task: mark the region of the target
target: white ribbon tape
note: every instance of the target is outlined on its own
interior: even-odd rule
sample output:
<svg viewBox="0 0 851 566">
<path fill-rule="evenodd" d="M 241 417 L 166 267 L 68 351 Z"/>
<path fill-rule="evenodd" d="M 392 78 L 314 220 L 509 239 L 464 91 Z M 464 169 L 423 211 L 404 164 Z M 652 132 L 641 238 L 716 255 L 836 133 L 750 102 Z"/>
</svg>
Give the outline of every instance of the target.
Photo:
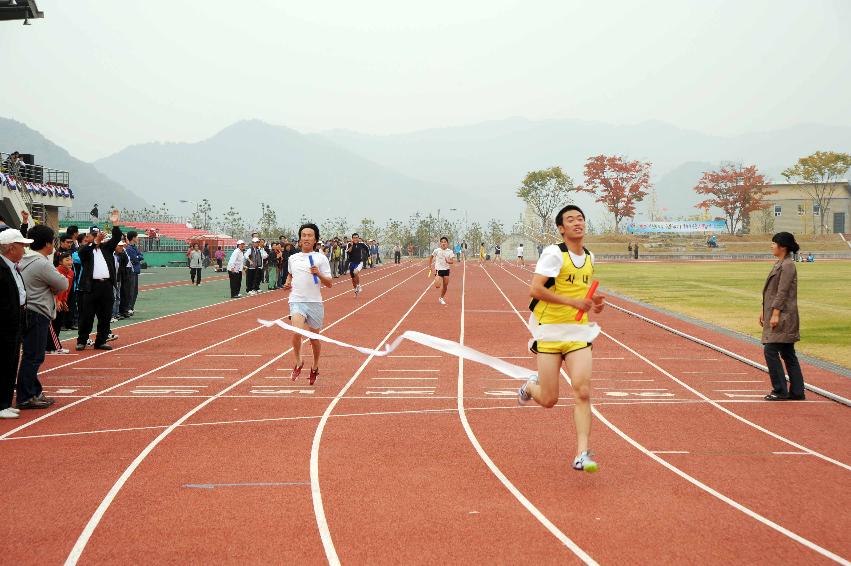
<svg viewBox="0 0 851 566">
<path fill-rule="evenodd" d="M 279 319 L 274 321 L 258 320 L 260 324 L 267 327 L 278 326 L 286 330 L 314 339 L 359 351 L 364 354 L 378 356 L 386 356 L 395 350 L 403 340 L 408 340 L 444 353 L 486 365 L 505 375 L 517 379 L 526 380 L 536 374 L 536 370 L 526 368 L 509 363 L 501 359 L 488 355 L 456 342 L 440 338 L 419 332 L 410 330 L 404 332 L 382 350 L 377 350 L 348 344 L 308 330 L 295 327 Z"/>
<path fill-rule="evenodd" d="M 533 312 L 530 316 L 528 323 L 529 330 L 532 335 L 534 340 L 540 341 L 557 342 L 592 342 L 601 333 L 601 328 L 594 322 L 587 324 L 539 324 Z"/>
</svg>

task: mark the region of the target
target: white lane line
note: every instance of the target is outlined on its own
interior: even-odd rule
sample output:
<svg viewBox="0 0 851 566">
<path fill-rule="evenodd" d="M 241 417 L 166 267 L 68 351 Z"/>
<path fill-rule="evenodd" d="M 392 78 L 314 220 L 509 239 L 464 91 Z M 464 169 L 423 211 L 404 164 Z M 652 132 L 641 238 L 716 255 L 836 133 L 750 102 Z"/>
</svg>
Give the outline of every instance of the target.
<svg viewBox="0 0 851 566">
<path fill-rule="evenodd" d="M 373 386 L 371 385 L 367 388 L 377 390 L 382 389 L 386 389 L 397 390 L 401 389 L 420 390 L 425 389 L 432 390 L 436 387 L 432 386 Z"/>
<path fill-rule="evenodd" d="M 169 386 L 165 385 L 137 385 L 133 387 L 140 388 L 149 388 L 162 389 Z M 207 385 L 193 385 L 190 387 L 205 388 L 210 387 Z"/>
<path fill-rule="evenodd" d="M 132 370 L 137 368 L 130 367 L 116 366 L 111 367 L 74 367 L 70 369 L 78 371 L 101 370 Z"/>
<path fill-rule="evenodd" d="M 773 454 L 780 455 L 805 455 L 809 456 L 810 454 L 806 452 L 796 451 L 775 451 L 771 453 Z"/>
<path fill-rule="evenodd" d="M 668 391 L 668 388 L 627 388 L 599 387 L 595 387 L 595 389 L 603 390 L 622 391 Z"/>
<path fill-rule="evenodd" d="M 763 389 L 726 389 L 719 390 L 717 389 L 713 391 L 717 392 L 763 392 L 765 391 L 764 387 Z"/>
<path fill-rule="evenodd" d="M 587 565 L 597 565 L 596 561 L 555 525 L 528 499 L 519 490 L 496 465 L 480 444 L 468 421 L 465 410 L 464 397 L 464 358 L 458 357 L 457 405 L 459 418 L 466 433 L 472 445 L 484 463 L 506 488 L 530 513 L 537 520 L 557 539 Z M 465 318 L 466 264 L 465 264 L 462 277 L 460 337 L 459 342 L 464 345 L 465 333 Z M 508 303 L 514 307 L 487 271 L 483 270 Z M 515 308 L 515 312 L 519 316 Z"/>
<path fill-rule="evenodd" d="M 739 372 L 717 371 L 683 371 L 682 374 L 697 374 L 720 375 L 748 375 L 747 372 Z"/>
<path fill-rule="evenodd" d="M 421 381 L 430 380 L 437 381 L 437 377 L 371 377 L 370 379 L 385 381 L 401 381 Z"/>
<path fill-rule="evenodd" d="M 689 451 L 662 451 L 656 450 L 658 451 L 652 451 L 652 453 L 657 454 L 689 454 Z"/>
<path fill-rule="evenodd" d="M 157 379 L 188 379 L 207 380 L 212 379 L 214 380 L 225 379 L 225 377 L 221 376 L 156 376 Z"/>
<path fill-rule="evenodd" d="M 389 372 L 393 373 L 402 372 L 438 372 L 441 370 L 435 369 L 378 369 L 377 372 Z"/>
<path fill-rule="evenodd" d="M 54 416 L 70 408 L 88 400 L 109 392 L 166 368 L 185 360 L 195 356 L 200 353 L 211 349 L 261 329 L 261 326 L 256 326 L 236 335 L 227 338 L 207 346 L 136 376 L 123 381 L 117 384 L 77 400 L 66 405 L 63 405 L 45 414 L 27 422 L 1 435 L 0 440 L 3 440 L 43 420 Z M 344 291 L 327 299 L 326 302 L 344 296 L 348 296 L 348 293 Z M 371 281 L 364 285 L 371 285 L 378 281 L 391 276 L 395 271 L 388 275 Z M 136 345 L 151 340 L 150 338 L 127 346 Z M 45 371 L 51 371 L 65 366 L 58 366 Z M 215 319 L 212 321 L 208 321 L 194 326 L 199 326 L 219 319 Z M 252 308 L 240 312 L 243 314 L 255 308 Z M 402 281 L 403 283 L 413 277 L 413 275 Z M 158 337 L 165 336 L 169 334 L 163 334 Z"/>
<path fill-rule="evenodd" d="M 841 564 L 851 565 L 849 561 L 778 524 L 748 508 L 717 491 L 661 458 L 629 436 L 603 416 L 596 408 L 592 407 L 593 414 L 610 429 L 632 446 L 682 478 L 759 522 L 764 524 L 808 548 Z M 616 339 L 603 332 L 610 339 L 682 385 L 710 404 L 736 418 L 752 425 L 762 430 L 771 436 L 785 440 L 781 437 L 754 424 L 739 416 L 706 397 L 702 394 L 686 385 L 652 362 Z M 792 445 L 814 455 L 830 460 L 831 459 L 788 441 Z M 566 373 L 562 368 L 561 373 L 569 383 Z M 523 318 L 518 311 L 517 315 L 525 326 Z M 848 467 L 840 462 L 832 461 L 843 467 Z"/>
<path fill-rule="evenodd" d="M 659 360 L 676 360 L 695 361 L 693 362 L 702 361 L 720 361 L 716 358 L 710 358 L 688 357 L 660 357 Z"/>
<path fill-rule="evenodd" d="M 72 566 L 76 565 L 86 546 L 105 513 L 118 493 L 133 473 L 152 450 L 174 430 L 193 415 L 216 399 L 227 393 L 266 368 L 279 360 L 292 351 L 291 347 L 216 394 L 200 403 L 164 430 L 150 443 L 142 451 L 124 471 L 106 495 L 87 523 L 65 561 L 65 566 Z M 323 332 L 348 318 L 419 274 L 418 270 L 411 276 L 398 283 L 335 321 L 324 328 Z M 193 356 L 204 350 L 199 350 L 189 355 Z M 265 327 L 259 326 L 252 331 Z"/>
<path fill-rule="evenodd" d="M 749 426 L 799 450 L 802 450 L 849 471 L 851 471 L 851 466 L 825 455 L 810 449 L 787 438 L 771 431 L 739 415 L 714 401 L 696 389 L 690 386 L 633 349 L 605 332 L 601 332 L 605 336 L 662 373 L 678 384 L 731 417 Z"/>
<path fill-rule="evenodd" d="M 238 316 L 257 309 L 264 309 L 273 304 L 288 300 L 288 296 L 284 297 L 243 309 L 233 313 L 202 321 L 202 322 L 137 341 L 132 343 L 114 347 L 112 351 L 105 351 L 77 360 L 46 369 L 41 369 L 39 375 L 45 374 L 77 363 L 86 360 L 94 359 L 107 354 L 118 355 L 139 355 L 134 353 L 124 353 L 122 350 L 185 331 L 210 324 L 228 318 Z M 170 314 L 139 322 L 124 325 L 120 328 L 142 324 L 170 317 L 231 303 L 232 299 L 215 304 Z M 369 285 L 403 271 L 407 271 L 411 267 L 407 266 L 401 269 L 377 268 L 381 270 L 389 270 L 388 274 L 374 279 L 363 285 Z M 329 298 L 329 300 L 339 296 L 344 296 L 349 294 L 345 291 L 339 294 Z M 342 280 L 332 284 L 335 286 L 346 282 Z M 77 340 L 74 338 L 70 338 L 66 340 Z"/>
<path fill-rule="evenodd" d="M 205 354 L 205 356 L 210 357 L 261 357 L 261 354 Z"/>
<path fill-rule="evenodd" d="M 319 451 L 323 431 L 334 408 L 352 386 L 374 357 L 370 354 L 350 379 L 331 401 L 325 410 L 318 424 L 312 441 L 309 466 L 312 498 L 315 517 L 320 536 L 328 563 L 332 566 L 340 566 L 340 561 L 333 542 L 323 504 L 319 476 Z M 430 281 L 423 292 L 374 349 L 380 349 L 390 338 L 431 288 Z"/>
<path fill-rule="evenodd" d="M 185 369 L 180 370 L 182 371 L 238 371 L 238 369 L 236 368 L 187 368 Z"/>
<path fill-rule="evenodd" d="M 514 314 L 512 310 L 508 310 L 486 309 L 469 309 L 465 312 L 472 313 L 510 313 Z"/>
<path fill-rule="evenodd" d="M 646 372 L 642 371 L 629 371 L 609 370 L 592 370 L 593 373 L 600 373 L 623 374 L 643 374 Z"/>
</svg>

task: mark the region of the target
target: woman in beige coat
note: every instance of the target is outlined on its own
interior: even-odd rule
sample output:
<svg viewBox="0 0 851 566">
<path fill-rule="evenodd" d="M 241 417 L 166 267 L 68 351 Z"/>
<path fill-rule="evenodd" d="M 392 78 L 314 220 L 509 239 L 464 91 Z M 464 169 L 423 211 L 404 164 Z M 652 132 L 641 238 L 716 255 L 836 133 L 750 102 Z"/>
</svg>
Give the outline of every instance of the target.
<svg viewBox="0 0 851 566">
<path fill-rule="evenodd" d="M 764 398 L 769 401 L 805 399 L 803 375 L 795 352 L 794 343 L 800 340 L 797 300 L 797 271 L 791 254 L 799 252 L 799 246 L 790 232 L 779 232 L 772 237 L 772 253 L 777 259 L 764 285 L 762 310 L 759 320 L 762 330 L 762 342 L 764 346 L 764 354 L 773 390 Z M 784 373 L 783 363 L 789 376 L 790 386 L 788 390 Z"/>
</svg>

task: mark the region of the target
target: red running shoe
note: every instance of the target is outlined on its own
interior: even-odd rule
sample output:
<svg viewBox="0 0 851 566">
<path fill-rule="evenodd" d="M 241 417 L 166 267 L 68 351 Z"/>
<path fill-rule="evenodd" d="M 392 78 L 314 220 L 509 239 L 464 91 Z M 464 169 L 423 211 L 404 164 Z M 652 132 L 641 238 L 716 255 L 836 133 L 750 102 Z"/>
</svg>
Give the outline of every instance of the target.
<svg viewBox="0 0 851 566">
<path fill-rule="evenodd" d="M 293 368 L 291 375 L 291 379 L 294 381 L 297 379 L 301 372 L 304 362 Z"/>
<path fill-rule="evenodd" d="M 309 384 L 313 386 L 319 374 L 319 369 L 317 368 L 313 368 L 310 370 L 309 379 Z"/>
</svg>

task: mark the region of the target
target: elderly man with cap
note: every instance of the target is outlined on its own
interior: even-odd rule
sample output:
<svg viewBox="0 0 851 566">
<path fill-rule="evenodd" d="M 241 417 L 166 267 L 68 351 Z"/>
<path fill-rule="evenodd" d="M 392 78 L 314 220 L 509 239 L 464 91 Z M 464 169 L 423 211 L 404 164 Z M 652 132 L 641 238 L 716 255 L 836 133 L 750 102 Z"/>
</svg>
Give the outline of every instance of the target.
<svg viewBox="0 0 851 566">
<path fill-rule="evenodd" d="M 77 253 L 81 264 L 81 273 L 78 284 L 80 314 L 76 350 L 84 350 L 96 316 L 98 317 L 97 333 L 94 343 L 95 349 L 108 350 L 112 349 L 106 342 L 118 337 L 110 333 L 110 321 L 114 299 L 113 290 L 116 281 L 114 252 L 123 235 L 119 227 L 114 224 L 111 238 L 105 242 L 105 234 L 94 225 L 89 232 L 95 236 L 92 241 L 81 246 Z"/>
<path fill-rule="evenodd" d="M 18 409 L 12 407 L 17 372 L 21 347 L 22 331 L 26 315 L 25 308 L 27 298 L 25 284 L 19 272 L 18 264 L 24 255 L 26 245 L 32 243 L 31 239 L 24 238 L 19 230 L 8 228 L 0 232 L 0 320 L 4 321 L 4 330 L 0 334 L 0 419 L 18 418 Z"/>
<path fill-rule="evenodd" d="M 239 298 L 242 279 L 242 273 L 245 262 L 245 242 L 239 239 L 236 243 L 237 245 L 230 256 L 227 267 L 230 284 L 231 298 Z"/>
<path fill-rule="evenodd" d="M 246 289 L 248 295 L 254 295 L 259 293 L 259 288 L 262 277 L 264 263 L 268 255 L 265 250 L 261 245 L 261 240 L 257 237 L 252 237 L 252 246 L 246 255 L 247 262 Z"/>
<path fill-rule="evenodd" d="M 53 255 L 55 233 L 50 227 L 40 224 L 30 229 L 27 235 L 31 237 L 30 249 L 37 253 L 26 256 L 20 260 L 19 270 L 27 291 L 26 312 L 26 323 L 22 335 L 23 353 L 17 379 L 17 409 L 45 409 L 55 401 L 44 396 L 41 384 L 38 379 L 38 371 L 44 360 L 47 342 L 50 335 L 50 326 L 56 315 L 55 296 L 66 290 L 69 285 L 67 278 L 57 271 L 48 257 Z"/>
</svg>

